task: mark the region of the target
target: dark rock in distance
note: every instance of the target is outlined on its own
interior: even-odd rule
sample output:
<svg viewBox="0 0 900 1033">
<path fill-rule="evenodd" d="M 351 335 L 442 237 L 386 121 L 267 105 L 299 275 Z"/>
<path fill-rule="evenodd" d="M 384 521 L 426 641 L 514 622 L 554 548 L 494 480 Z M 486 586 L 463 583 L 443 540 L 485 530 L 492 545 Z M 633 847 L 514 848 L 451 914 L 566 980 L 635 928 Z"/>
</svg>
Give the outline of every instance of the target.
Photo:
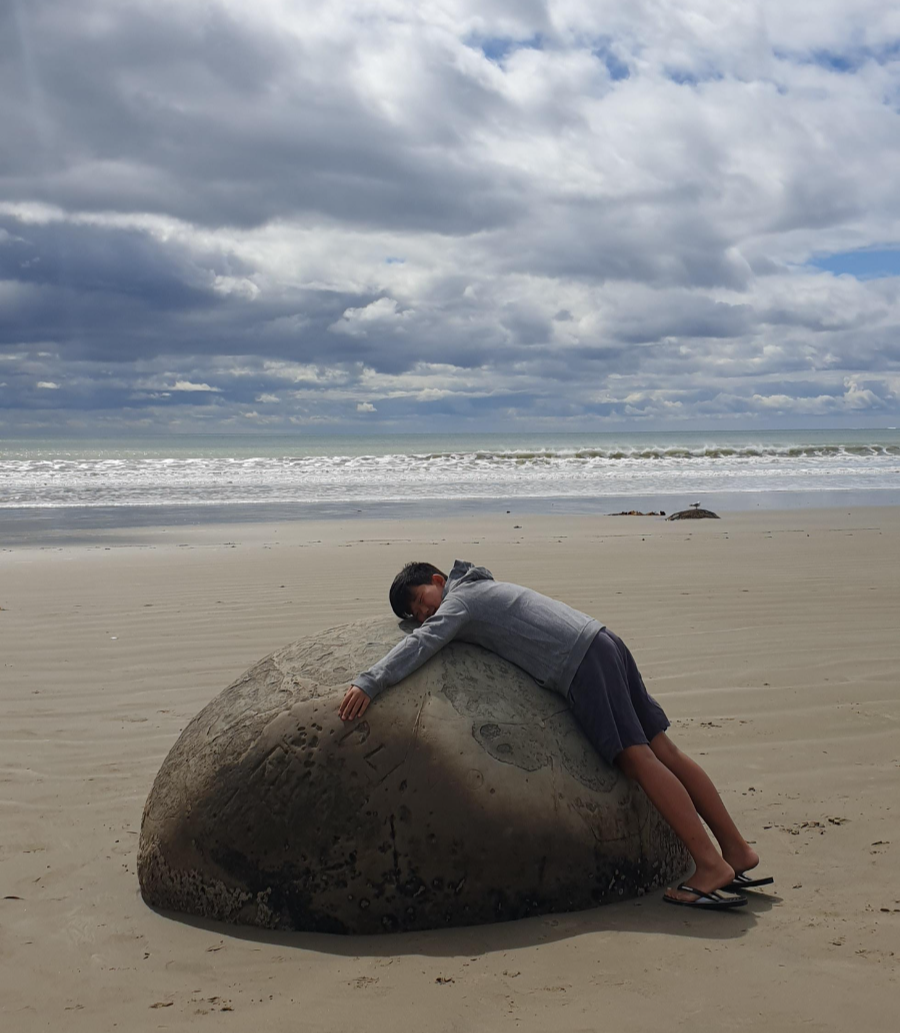
<svg viewBox="0 0 900 1033">
<path fill-rule="evenodd" d="M 137 862 L 141 893 L 152 907 L 265 928 L 365 933 L 473 924 L 582 908 L 630 897 L 665 883 L 685 870 L 689 860 L 683 847 L 637 787 L 599 759 L 575 724 L 562 697 L 542 689 L 521 670 L 477 646 L 453 642 L 406 681 L 378 696 L 360 721 L 342 724 L 336 708 L 351 678 L 380 657 L 405 633 L 393 618 L 378 618 L 329 630 L 297 642 L 263 659 L 206 706 L 187 726 L 160 769 L 144 809 Z"/>
<path fill-rule="evenodd" d="M 667 520 L 700 519 L 708 518 L 717 519 L 721 519 L 718 515 L 712 511 L 697 507 L 691 508 L 674 513 L 667 517 Z"/>
</svg>

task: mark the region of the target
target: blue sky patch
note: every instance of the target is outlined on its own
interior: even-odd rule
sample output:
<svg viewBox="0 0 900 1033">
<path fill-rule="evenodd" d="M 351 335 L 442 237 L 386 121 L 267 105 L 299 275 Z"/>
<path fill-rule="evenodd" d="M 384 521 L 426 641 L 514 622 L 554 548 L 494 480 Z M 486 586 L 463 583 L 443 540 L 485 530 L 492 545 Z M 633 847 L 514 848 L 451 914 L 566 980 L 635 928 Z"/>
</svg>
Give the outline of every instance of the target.
<svg viewBox="0 0 900 1033">
<path fill-rule="evenodd" d="M 630 71 L 629 66 L 618 57 L 611 49 L 608 43 L 602 43 L 592 50 L 593 55 L 601 61 L 606 67 L 612 81 L 618 81 L 626 79 L 630 77 Z"/>
<path fill-rule="evenodd" d="M 878 47 L 853 46 L 844 51 L 817 49 L 804 54 L 782 48 L 774 48 L 774 55 L 777 59 L 798 62 L 802 64 L 813 64 L 839 74 L 854 74 L 870 60 L 880 65 L 895 60 L 900 56 L 900 40 L 895 40 Z"/>
<path fill-rule="evenodd" d="M 474 37 L 468 40 L 467 44 L 481 50 L 488 59 L 499 64 L 514 51 L 520 49 L 535 49 L 539 50 L 543 48 L 543 42 L 539 33 L 527 39 L 518 39 L 511 37 Z"/>
<path fill-rule="evenodd" d="M 856 71 L 864 61 L 867 55 L 858 51 L 854 54 L 843 54 L 822 50 L 812 53 L 812 62 L 833 71 L 841 73 L 851 73 Z"/>
<path fill-rule="evenodd" d="M 686 71 L 688 70 L 665 68 L 665 75 L 672 81 L 679 85 L 696 86 L 703 82 L 718 81 L 722 80 L 723 76 L 719 71 L 708 70 L 704 72 L 696 73 Z"/>
<path fill-rule="evenodd" d="M 869 280 L 896 276 L 900 276 L 900 247 L 894 249 L 864 250 L 841 252 L 814 258 L 808 264 L 812 267 L 838 275 L 848 274 L 860 280 Z"/>
</svg>

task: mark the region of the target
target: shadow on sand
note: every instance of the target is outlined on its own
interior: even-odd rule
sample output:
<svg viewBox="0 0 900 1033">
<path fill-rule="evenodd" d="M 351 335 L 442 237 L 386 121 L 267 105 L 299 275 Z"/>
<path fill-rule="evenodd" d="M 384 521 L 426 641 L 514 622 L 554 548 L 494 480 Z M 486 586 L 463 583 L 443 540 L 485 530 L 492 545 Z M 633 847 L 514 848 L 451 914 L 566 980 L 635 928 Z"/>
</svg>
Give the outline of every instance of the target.
<svg viewBox="0 0 900 1033">
<path fill-rule="evenodd" d="M 151 908 L 160 916 L 224 937 L 346 957 L 394 957 L 398 956 L 473 957 L 564 940 L 594 933 L 622 931 L 721 941 L 738 939 L 755 927 L 757 915 L 768 911 L 782 899 L 774 894 L 748 893 L 748 905 L 731 911 L 705 912 L 693 908 L 669 906 L 657 894 L 579 912 L 547 915 L 501 923 L 413 932 L 362 936 L 280 931 L 233 925 Z"/>
</svg>

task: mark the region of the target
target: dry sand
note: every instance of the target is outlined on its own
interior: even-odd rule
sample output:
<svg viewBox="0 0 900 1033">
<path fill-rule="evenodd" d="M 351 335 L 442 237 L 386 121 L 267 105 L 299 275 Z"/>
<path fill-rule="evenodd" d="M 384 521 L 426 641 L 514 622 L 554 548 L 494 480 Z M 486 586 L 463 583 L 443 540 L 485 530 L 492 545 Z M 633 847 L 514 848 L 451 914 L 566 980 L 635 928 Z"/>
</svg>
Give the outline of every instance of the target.
<svg viewBox="0 0 900 1033">
<path fill-rule="evenodd" d="M 733 514 L 718 522 L 670 523 L 650 518 L 473 517 L 429 522 L 356 521 L 107 532 L 81 544 L 0 550 L 0 960 L 0 1026 L 9 1031 L 215 1028 L 321 1031 L 608 1030 L 894 1031 L 900 992 L 900 802 L 900 633 L 900 508 Z M 674 719 L 673 737 L 706 765 L 777 885 L 737 914 L 708 914 L 664 905 L 657 896 L 589 911 L 487 927 L 368 938 L 268 934 L 177 920 L 149 910 L 139 896 L 134 866 L 141 810 L 158 767 L 183 726 L 213 695 L 264 654 L 307 632 L 384 611 L 387 583 L 404 560 L 417 557 L 448 565 L 456 555 L 485 563 L 501 578 L 520 581 L 597 615 L 630 642 L 650 687 Z"/>
</svg>

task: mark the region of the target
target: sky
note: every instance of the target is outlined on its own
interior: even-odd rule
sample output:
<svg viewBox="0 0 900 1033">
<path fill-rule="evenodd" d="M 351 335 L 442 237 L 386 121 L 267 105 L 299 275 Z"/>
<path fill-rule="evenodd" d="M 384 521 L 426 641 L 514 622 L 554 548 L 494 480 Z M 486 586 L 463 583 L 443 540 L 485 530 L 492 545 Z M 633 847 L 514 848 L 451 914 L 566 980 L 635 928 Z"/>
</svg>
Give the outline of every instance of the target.
<svg viewBox="0 0 900 1033">
<path fill-rule="evenodd" d="M 897 426 L 900 408 L 900 6 L 885 0 L 352 0 L 4 0 L 0 4 L 0 437 L 190 433 L 342 433 Z"/>
</svg>

